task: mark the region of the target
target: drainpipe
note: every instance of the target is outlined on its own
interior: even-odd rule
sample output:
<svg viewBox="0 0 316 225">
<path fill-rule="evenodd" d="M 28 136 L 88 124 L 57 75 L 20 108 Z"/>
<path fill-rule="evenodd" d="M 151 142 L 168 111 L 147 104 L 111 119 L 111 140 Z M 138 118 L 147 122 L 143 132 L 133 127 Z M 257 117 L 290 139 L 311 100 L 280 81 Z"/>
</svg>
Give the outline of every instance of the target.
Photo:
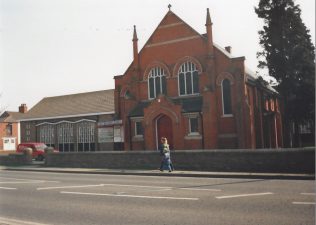
<svg viewBox="0 0 316 225">
<path fill-rule="evenodd" d="M 203 116 L 202 112 L 198 113 L 200 114 L 201 122 L 201 126 L 202 140 L 202 149 L 204 149 L 204 131 L 203 120 Z"/>
<path fill-rule="evenodd" d="M 132 132 L 131 121 L 130 117 L 128 117 L 129 132 L 129 149 L 132 150 L 133 150 L 132 147 L 132 136 L 133 136 Z"/>
</svg>

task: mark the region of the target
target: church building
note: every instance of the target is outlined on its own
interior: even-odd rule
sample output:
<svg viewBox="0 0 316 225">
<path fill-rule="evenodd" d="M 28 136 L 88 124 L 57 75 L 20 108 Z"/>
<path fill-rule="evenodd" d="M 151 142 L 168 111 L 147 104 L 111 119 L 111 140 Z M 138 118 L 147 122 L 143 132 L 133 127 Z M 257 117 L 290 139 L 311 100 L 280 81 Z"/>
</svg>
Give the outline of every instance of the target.
<svg viewBox="0 0 316 225">
<path fill-rule="evenodd" d="M 124 150 L 156 150 L 161 137 L 167 137 L 172 150 L 190 149 L 236 149 L 275 148 L 282 147 L 282 126 L 279 99 L 278 93 L 261 78 L 245 67 L 245 57 L 232 57 L 231 52 L 231 46 L 222 48 L 213 42 L 211 17 L 208 8 L 206 15 L 205 34 L 200 34 L 173 12 L 169 5 L 169 10 L 140 51 L 138 51 L 138 39 L 135 25 L 132 42 L 133 52 L 133 61 L 124 74 L 114 77 L 115 81 L 114 101 L 116 119 L 121 121 L 124 135 Z"/>
</svg>

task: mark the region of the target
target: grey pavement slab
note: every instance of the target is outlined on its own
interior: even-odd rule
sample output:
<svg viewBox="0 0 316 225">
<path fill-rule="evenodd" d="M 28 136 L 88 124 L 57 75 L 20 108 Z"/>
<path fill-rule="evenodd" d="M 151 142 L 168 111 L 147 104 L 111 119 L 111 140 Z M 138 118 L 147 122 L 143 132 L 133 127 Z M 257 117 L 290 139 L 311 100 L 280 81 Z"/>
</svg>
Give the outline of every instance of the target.
<svg viewBox="0 0 316 225">
<path fill-rule="evenodd" d="M 315 174 L 296 174 L 274 173 L 258 173 L 236 172 L 221 172 L 199 171 L 180 171 L 176 170 L 172 172 L 166 171 L 162 172 L 158 170 L 151 170 L 117 169 L 83 168 L 70 168 L 50 167 L 46 167 L 42 165 L 38 164 L 37 165 L 19 166 L 12 167 L 6 166 L 0 166 L 0 170 L 8 170 L 17 171 L 21 170 L 24 171 L 45 172 L 68 173 L 102 174 L 125 175 L 133 175 L 156 176 L 168 176 L 191 177 L 203 177 L 216 178 L 214 177 L 223 178 L 250 178 L 259 179 L 257 178 L 266 179 L 290 179 L 315 180 Z"/>
</svg>

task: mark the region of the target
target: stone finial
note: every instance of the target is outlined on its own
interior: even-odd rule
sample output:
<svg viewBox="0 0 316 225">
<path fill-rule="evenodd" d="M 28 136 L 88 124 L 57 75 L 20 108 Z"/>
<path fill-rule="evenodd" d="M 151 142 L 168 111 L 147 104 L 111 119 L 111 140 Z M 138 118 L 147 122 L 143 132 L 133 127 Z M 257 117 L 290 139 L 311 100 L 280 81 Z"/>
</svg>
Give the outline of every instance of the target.
<svg viewBox="0 0 316 225">
<path fill-rule="evenodd" d="M 209 8 L 207 8 L 207 12 L 206 21 L 206 25 L 205 23 L 206 27 L 208 25 L 212 25 L 211 19 L 210 15 Z"/>
<path fill-rule="evenodd" d="M 170 4 L 168 4 L 168 8 L 170 12 L 171 10 L 172 5 Z"/>
<path fill-rule="evenodd" d="M 134 63 L 134 68 L 137 69 L 139 68 L 139 63 L 138 48 L 138 41 L 136 29 L 136 27 L 134 24 L 133 40 L 133 47 Z"/>
<path fill-rule="evenodd" d="M 134 25 L 133 36 L 133 41 L 137 41 L 138 40 L 137 35 L 136 29 L 136 25 Z"/>
</svg>

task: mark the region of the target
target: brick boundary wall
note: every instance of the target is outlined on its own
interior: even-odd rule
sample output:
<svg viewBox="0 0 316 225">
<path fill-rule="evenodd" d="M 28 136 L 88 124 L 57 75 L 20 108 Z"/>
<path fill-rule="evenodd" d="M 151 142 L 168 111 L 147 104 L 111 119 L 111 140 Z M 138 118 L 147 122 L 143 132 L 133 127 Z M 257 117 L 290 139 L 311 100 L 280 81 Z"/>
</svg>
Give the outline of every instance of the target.
<svg viewBox="0 0 316 225">
<path fill-rule="evenodd" d="M 31 155 L 27 155 L 22 153 L 11 153 L 8 155 L 4 155 L 0 156 L 0 165 L 3 166 L 14 166 L 31 165 L 32 163 L 32 157 Z"/>
<path fill-rule="evenodd" d="M 304 173 L 315 174 L 315 148 L 300 148 L 296 149 L 280 149 L 232 150 L 179 150 L 171 152 L 172 160 L 176 170 L 208 171 L 225 172 L 254 172 L 277 173 Z M 65 153 L 54 153 L 48 154 L 45 162 L 45 166 L 54 167 L 93 168 L 126 169 L 159 169 L 161 157 L 157 151 L 108 151 L 106 152 Z"/>
</svg>

